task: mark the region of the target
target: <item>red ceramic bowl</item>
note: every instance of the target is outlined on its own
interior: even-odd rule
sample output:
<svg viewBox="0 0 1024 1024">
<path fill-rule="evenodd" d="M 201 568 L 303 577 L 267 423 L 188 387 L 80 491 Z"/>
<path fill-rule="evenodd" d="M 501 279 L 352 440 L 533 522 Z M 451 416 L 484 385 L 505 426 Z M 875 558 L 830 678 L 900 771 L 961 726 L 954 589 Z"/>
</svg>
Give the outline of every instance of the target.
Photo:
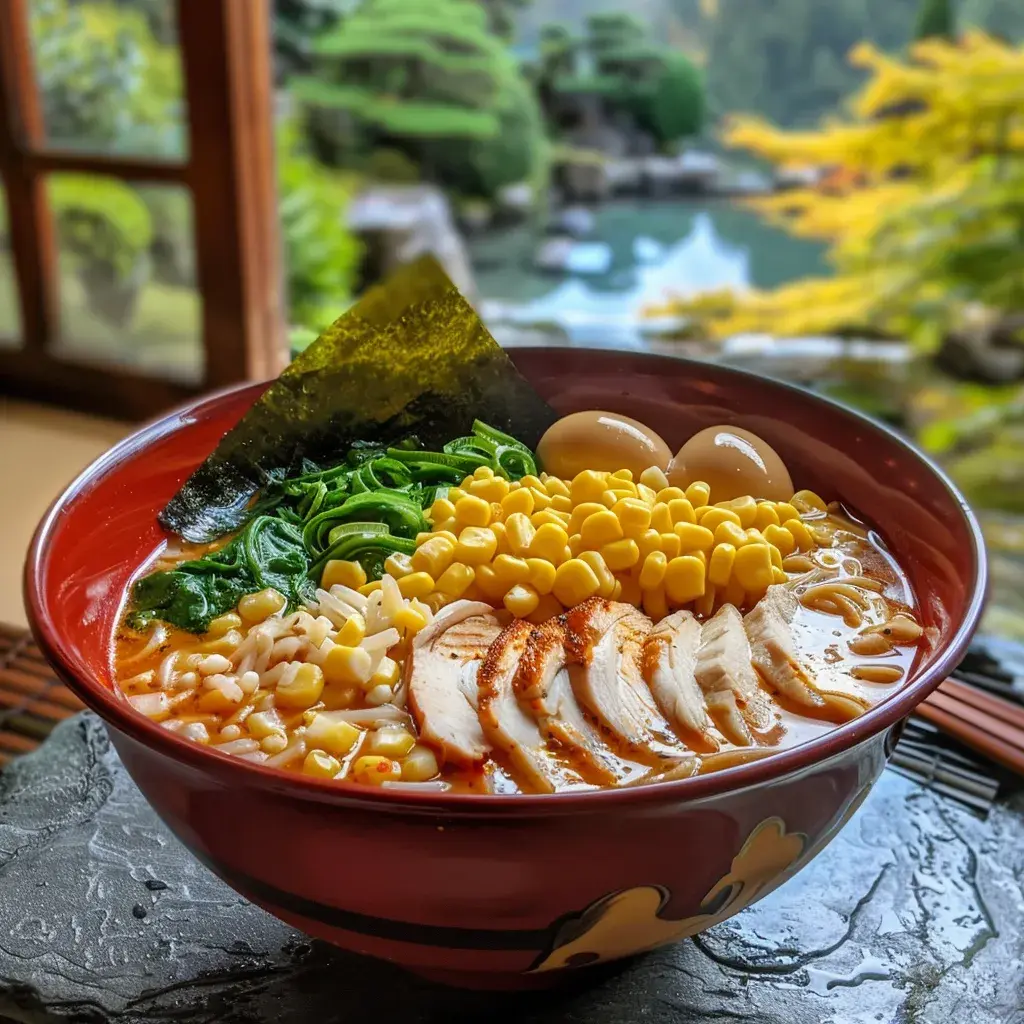
<svg viewBox="0 0 1024 1024">
<path fill-rule="evenodd" d="M 26 566 L 27 607 L 38 642 L 70 689 L 105 720 L 124 765 L 165 822 L 193 853 L 244 896 L 315 937 L 449 981 L 479 985 L 518 985 L 548 981 L 566 968 L 625 956 L 685 937 L 729 917 L 793 875 L 834 837 L 876 781 L 903 719 L 958 664 L 983 605 L 986 575 L 980 531 L 964 501 L 945 477 L 897 436 L 842 407 L 791 387 L 704 363 L 604 351 L 525 349 L 512 353 L 521 370 L 560 413 L 589 408 L 610 409 L 648 422 L 675 448 L 701 427 L 725 422 L 751 429 L 776 446 L 800 486 L 846 502 L 874 522 L 913 581 L 924 625 L 935 627 L 939 640 L 922 654 L 908 684 L 862 717 L 806 745 L 708 776 L 626 790 L 520 797 L 378 791 L 270 770 L 191 744 L 136 714 L 112 687 L 111 640 L 128 581 L 163 539 L 155 514 L 265 387 L 249 385 L 203 399 L 140 430 L 93 464 L 60 497 L 39 527 Z"/>
</svg>

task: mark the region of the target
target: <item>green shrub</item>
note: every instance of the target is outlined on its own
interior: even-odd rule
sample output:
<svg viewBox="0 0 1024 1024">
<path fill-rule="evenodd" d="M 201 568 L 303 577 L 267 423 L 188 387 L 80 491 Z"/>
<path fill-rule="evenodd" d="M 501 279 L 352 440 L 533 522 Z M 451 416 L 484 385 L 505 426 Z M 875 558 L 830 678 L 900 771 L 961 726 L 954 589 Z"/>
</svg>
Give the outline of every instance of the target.
<svg viewBox="0 0 1024 1024">
<path fill-rule="evenodd" d="M 683 54 L 670 52 L 664 55 L 660 69 L 651 86 L 640 93 L 634 107 L 639 125 L 649 132 L 660 145 L 665 146 L 679 139 L 699 134 L 703 126 L 704 114 L 704 91 L 700 72 Z"/>
</svg>

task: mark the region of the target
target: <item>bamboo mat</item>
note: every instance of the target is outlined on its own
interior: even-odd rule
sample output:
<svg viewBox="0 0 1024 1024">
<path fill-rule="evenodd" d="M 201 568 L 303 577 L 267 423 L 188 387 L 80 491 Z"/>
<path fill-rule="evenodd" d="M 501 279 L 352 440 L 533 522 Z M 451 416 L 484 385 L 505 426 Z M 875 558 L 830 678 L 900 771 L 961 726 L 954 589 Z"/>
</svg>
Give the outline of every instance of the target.
<svg viewBox="0 0 1024 1024">
<path fill-rule="evenodd" d="M 35 749 L 60 721 L 73 715 L 83 706 L 57 678 L 25 629 L 0 624 L 0 769 L 14 757 Z"/>
</svg>

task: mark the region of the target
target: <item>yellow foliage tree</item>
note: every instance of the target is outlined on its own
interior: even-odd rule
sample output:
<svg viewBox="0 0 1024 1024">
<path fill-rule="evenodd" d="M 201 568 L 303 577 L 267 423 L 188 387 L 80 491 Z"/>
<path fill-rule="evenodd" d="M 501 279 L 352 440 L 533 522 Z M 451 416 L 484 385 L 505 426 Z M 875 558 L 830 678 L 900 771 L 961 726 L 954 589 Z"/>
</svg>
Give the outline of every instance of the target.
<svg viewBox="0 0 1024 1024">
<path fill-rule="evenodd" d="M 750 201 L 756 210 L 794 235 L 827 241 L 835 277 L 803 279 L 772 291 L 704 294 L 688 300 L 674 299 L 652 313 L 685 315 L 696 329 L 717 337 L 752 331 L 792 336 L 827 333 L 862 333 L 909 337 L 931 346 L 947 333 L 978 322 L 1015 320 L 1024 310 L 1024 48 L 1015 48 L 973 31 L 954 43 L 931 38 L 912 47 L 908 61 L 885 55 L 865 43 L 852 50 L 850 61 L 869 72 L 867 84 L 850 102 L 848 116 L 813 131 L 784 131 L 755 118 L 735 118 L 727 125 L 725 141 L 779 165 L 823 168 L 825 176 L 817 186 Z"/>
</svg>

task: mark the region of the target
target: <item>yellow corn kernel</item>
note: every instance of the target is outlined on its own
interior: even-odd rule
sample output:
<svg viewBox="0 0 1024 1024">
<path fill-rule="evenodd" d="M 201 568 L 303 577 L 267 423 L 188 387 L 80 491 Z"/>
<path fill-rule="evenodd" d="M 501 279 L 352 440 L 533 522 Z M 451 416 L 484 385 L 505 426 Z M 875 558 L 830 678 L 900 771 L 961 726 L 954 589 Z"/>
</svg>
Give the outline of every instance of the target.
<svg viewBox="0 0 1024 1024">
<path fill-rule="evenodd" d="M 503 603 L 507 610 L 517 618 L 525 618 L 538 608 L 541 596 L 529 584 L 517 584 L 506 593 Z"/>
<path fill-rule="evenodd" d="M 584 548 L 594 550 L 598 549 L 605 544 L 620 539 L 623 535 L 622 526 L 617 516 L 611 510 L 606 509 L 588 516 L 582 523 L 580 531 Z"/>
<path fill-rule="evenodd" d="M 667 533 L 672 531 L 673 525 L 670 512 L 666 503 L 658 502 L 653 506 L 652 510 L 651 527 L 661 533 Z"/>
<path fill-rule="evenodd" d="M 708 567 L 707 574 L 709 582 L 717 587 L 723 587 L 727 585 L 731 575 L 737 549 L 733 544 L 727 542 L 717 543 L 712 552 Z"/>
<path fill-rule="evenodd" d="M 495 474 L 492 468 L 486 465 L 475 467 L 473 474 L 465 479 L 467 483 L 472 480 L 483 480 L 493 478 Z"/>
<path fill-rule="evenodd" d="M 526 514 L 519 511 L 508 516 L 505 523 L 505 530 L 511 552 L 516 555 L 522 557 L 528 553 L 536 533 L 536 529 Z"/>
<path fill-rule="evenodd" d="M 579 533 L 583 522 L 591 515 L 606 511 L 605 506 L 598 502 L 584 502 L 575 506 L 570 517 L 569 529 L 570 533 Z"/>
<path fill-rule="evenodd" d="M 812 491 L 808 490 L 803 490 L 796 492 L 790 502 L 799 510 L 803 505 L 808 511 L 812 510 L 822 512 L 827 511 L 827 507 L 824 501 L 819 495 Z"/>
<path fill-rule="evenodd" d="M 746 594 L 742 585 L 734 575 L 721 593 L 721 604 L 731 604 L 739 609 L 743 607 L 746 600 Z"/>
<path fill-rule="evenodd" d="M 617 502 L 611 510 L 619 520 L 625 535 L 634 538 L 641 536 L 651 525 L 651 508 L 644 502 L 637 498 L 626 498 Z"/>
<path fill-rule="evenodd" d="M 356 590 L 367 582 L 366 573 L 361 564 L 355 561 L 332 559 L 327 562 L 322 575 L 320 584 L 323 589 L 328 590 L 334 585 L 341 585 Z"/>
<path fill-rule="evenodd" d="M 705 514 L 715 507 L 710 505 L 700 506 L 694 505 L 695 516 L 699 524 L 701 522 Z"/>
<path fill-rule="evenodd" d="M 753 497 L 746 495 L 730 500 L 716 503 L 715 507 L 732 511 L 739 517 L 739 525 L 745 529 L 752 527 L 757 515 L 757 502 Z"/>
<path fill-rule="evenodd" d="M 639 561 L 639 549 L 636 541 L 631 538 L 624 538 L 601 546 L 601 554 L 608 568 L 615 572 L 631 568 Z"/>
<path fill-rule="evenodd" d="M 432 503 L 429 516 L 433 524 L 450 519 L 455 516 L 455 507 L 452 501 L 446 498 L 438 498 Z"/>
<path fill-rule="evenodd" d="M 424 572 L 436 579 L 447 569 L 454 559 L 455 545 L 446 538 L 434 535 L 431 539 L 420 545 L 411 557 L 411 569 L 416 572 Z"/>
<path fill-rule="evenodd" d="M 476 567 L 475 583 L 487 600 L 492 602 L 502 600 L 507 589 L 506 585 L 500 580 L 491 565 L 480 565 Z"/>
<path fill-rule="evenodd" d="M 284 609 L 287 603 L 285 597 L 273 588 L 267 588 L 259 592 L 243 596 L 238 603 L 238 613 L 245 622 L 251 624 L 261 622 Z"/>
<path fill-rule="evenodd" d="M 608 599 L 612 598 L 617 580 L 598 551 L 585 551 L 580 554 L 579 559 L 590 566 L 599 582 L 599 596 Z"/>
<path fill-rule="evenodd" d="M 454 505 L 469 493 L 466 489 L 472 481 L 473 477 L 469 475 L 463 482 L 463 486 L 450 488 L 447 493 L 447 499 Z"/>
<path fill-rule="evenodd" d="M 624 468 L 619 470 L 615 471 L 610 474 L 610 480 L 617 481 L 633 482 L 634 476 L 633 472 L 629 468 Z M 614 483 L 613 486 L 619 486 L 619 483 Z"/>
<path fill-rule="evenodd" d="M 474 581 L 474 569 L 470 566 L 460 563 L 454 563 L 438 578 L 435 584 L 437 591 L 453 599 L 457 599 L 461 597 Z"/>
<path fill-rule="evenodd" d="M 705 565 L 691 554 L 671 559 L 666 568 L 664 583 L 667 598 L 675 605 L 683 605 L 695 600 L 704 594 L 706 583 Z"/>
<path fill-rule="evenodd" d="M 696 558 L 706 567 L 708 563 L 708 556 L 706 552 L 701 550 L 696 550 L 698 551 L 682 552 Z"/>
<path fill-rule="evenodd" d="M 706 585 L 704 594 L 695 600 L 693 604 L 693 613 L 706 618 L 711 616 L 714 610 L 718 590 L 715 585 L 708 582 Z"/>
<path fill-rule="evenodd" d="M 492 565 L 493 570 L 498 580 L 508 589 L 519 583 L 526 583 L 530 577 L 530 567 L 524 559 L 506 554 L 497 555 Z"/>
<path fill-rule="evenodd" d="M 612 509 L 620 500 L 632 499 L 636 499 L 637 493 L 635 485 L 629 484 L 622 487 L 610 488 L 603 492 L 601 499 L 601 503 L 607 508 Z"/>
<path fill-rule="evenodd" d="M 618 578 L 618 585 L 620 589 L 616 600 L 639 607 L 642 600 L 642 590 L 639 581 L 631 575 L 620 574 Z"/>
<path fill-rule="evenodd" d="M 319 701 L 325 685 L 325 676 L 319 665 L 309 663 L 301 664 L 291 679 L 278 684 L 276 691 L 276 704 L 281 707 L 305 710 L 311 707 Z"/>
<path fill-rule="evenodd" d="M 567 546 L 569 553 L 569 557 L 577 557 L 583 549 L 583 544 L 581 535 L 578 533 L 574 533 L 569 538 Z"/>
<path fill-rule="evenodd" d="M 416 740 L 405 728 L 389 726 L 377 729 L 369 734 L 366 747 L 367 753 L 395 759 L 405 757 L 416 746 Z"/>
<path fill-rule="evenodd" d="M 455 551 L 455 560 L 470 565 L 482 565 L 490 562 L 496 552 L 497 544 L 497 539 L 494 533 L 485 527 L 479 527 L 467 526 L 461 531 Z"/>
<path fill-rule="evenodd" d="M 785 584 L 789 582 L 789 577 L 787 573 L 780 568 L 778 568 L 773 565 L 773 582 L 776 584 Z"/>
<path fill-rule="evenodd" d="M 285 727 L 275 709 L 269 711 L 252 713 L 246 718 L 245 723 L 250 735 L 257 740 L 261 740 L 271 735 L 285 735 Z"/>
<path fill-rule="evenodd" d="M 792 519 L 783 523 L 783 529 L 789 532 L 792 536 L 797 547 L 802 551 L 812 550 L 815 546 L 814 540 L 806 525 L 800 519 Z"/>
<path fill-rule="evenodd" d="M 765 528 L 771 525 L 779 526 L 780 522 L 778 515 L 773 503 L 767 501 L 757 502 L 757 508 L 753 526 L 763 532 Z"/>
<path fill-rule="evenodd" d="M 580 559 L 574 558 L 563 563 L 557 568 L 552 592 L 563 607 L 572 607 L 595 595 L 600 590 L 600 582 L 592 567 Z"/>
<path fill-rule="evenodd" d="M 439 773 L 439 768 L 436 756 L 430 748 L 422 745 L 415 745 L 404 759 L 401 768 L 401 777 L 403 781 L 416 782 L 424 782 L 435 778 Z"/>
<path fill-rule="evenodd" d="M 428 618 L 422 607 L 417 608 L 411 602 L 404 605 L 393 616 L 392 625 L 397 629 L 403 631 L 408 635 L 413 635 L 417 633 L 427 625 Z"/>
<path fill-rule="evenodd" d="M 383 657 L 371 677 L 363 687 L 368 691 L 379 684 L 393 687 L 397 684 L 401 675 L 401 665 L 390 657 Z M 407 609 L 416 612 L 417 608 Z"/>
<path fill-rule="evenodd" d="M 732 522 L 738 527 L 742 526 L 739 515 L 733 510 L 717 506 L 713 506 L 699 518 L 700 525 L 714 532 L 722 522 Z"/>
<path fill-rule="evenodd" d="M 469 494 L 455 503 L 456 521 L 462 526 L 485 527 L 491 522 L 492 511 L 489 502 L 473 494 Z"/>
<path fill-rule="evenodd" d="M 449 595 L 439 590 L 435 590 L 435 592 L 423 599 L 423 604 L 429 609 L 431 613 L 435 614 L 453 600 Z"/>
<path fill-rule="evenodd" d="M 380 580 L 374 580 L 376 581 L 371 581 L 358 589 L 360 594 L 367 596 L 382 588 L 382 584 Z"/>
<path fill-rule="evenodd" d="M 674 529 L 674 533 L 679 539 L 682 553 L 687 553 L 697 551 L 709 552 L 716 540 L 715 533 L 703 526 L 699 526 L 692 523 L 678 523 Z"/>
<path fill-rule="evenodd" d="M 232 711 L 237 710 L 237 703 L 233 701 L 220 689 L 210 689 L 203 692 L 196 703 L 198 710 L 203 713 L 219 715 Z M 163 717 L 167 716 L 165 711 Z"/>
<path fill-rule="evenodd" d="M 710 487 L 706 482 L 700 481 L 695 481 L 687 486 L 685 493 L 686 498 L 689 500 L 695 509 L 708 504 L 710 497 Z"/>
<path fill-rule="evenodd" d="M 538 529 L 547 524 L 551 524 L 566 528 L 568 527 L 570 517 L 568 513 L 559 513 L 546 508 L 545 510 L 534 512 L 530 519 L 532 525 Z"/>
<path fill-rule="evenodd" d="M 644 612 L 655 622 L 661 621 L 669 612 L 664 586 L 659 587 L 644 591 L 642 600 Z"/>
<path fill-rule="evenodd" d="M 304 774 L 318 778 L 334 778 L 341 770 L 341 764 L 336 758 L 319 749 L 314 749 L 309 752 L 304 760 L 302 770 Z"/>
<path fill-rule="evenodd" d="M 570 496 L 575 506 L 584 502 L 598 502 L 602 494 L 607 488 L 607 474 L 589 470 L 584 470 L 573 478 L 570 488 Z"/>
<path fill-rule="evenodd" d="M 533 487 L 529 488 L 532 497 L 534 501 L 534 512 L 541 512 L 551 507 L 552 499 L 547 493 L 543 486 L 538 487 Z"/>
<path fill-rule="evenodd" d="M 779 502 L 774 505 L 780 524 L 792 519 L 800 519 L 800 513 L 791 503 L 785 502 Z"/>
<path fill-rule="evenodd" d="M 678 556 L 682 553 L 682 544 L 678 535 L 674 532 L 667 532 L 660 535 L 660 550 L 665 553 L 670 560 Z"/>
<path fill-rule="evenodd" d="M 227 612 L 211 620 L 207 628 L 206 637 L 213 639 L 218 639 L 224 636 L 232 630 L 239 629 L 243 624 L 240 616 L 232 612 Z"/>
<path fill-rule="evenodd" d="M 364 685 L 370 678 L 373 672 L 371 655 L 367 651 L 359 647 L 342 645 L 335 645 L 327 654 L 323 663 L 322 670 L 326 683 L 332 686 Z"/>
<path fill-rule="evenodd" d="M 783 557 L 790 555 L 796 548 L 796 541 L 794 535 L 789 530 L 777 525 L 769 525 L 763 529 L 763 535 L 766 541 L 778 549 Z"/>
<path fill-rule="evenodd" d="M 737 548 L 742 547 L 747 541 L 747 536 L 743 529 L 732 521 L 724 521 L 718 525 L 714 532 L 714 540 L 716 544 L 727 544 Z"/>
<path fill-rule="evenodd" d="M 783 566 L 782 563 L 782 555 L 778 548 L 773 545 L 769 545 L 769 551 L 773 567 L 782 570 Z"/>
<path fill-rule="evenodd" d="M 512 552 L 511 543 L 508 537 L 506 525 L 502 522 L 492 522 L 489 528 L 496 538 L 496 555 L 505 554 L 509 554 Z"/>
<path fill-rule="evenodd" d="M 673 499 L 668 503 L 668 509 L 674 526 L 682 523 L 691 524 L 696 524 L 696 519 L 692 505 L 685 497 Z"/>
<path fill-rule="evenodd" d="M 768 545 L 749 544 L 737 550 L 734 561 L 733 570 L 734 576 L 747 592 L 755 593 L 764 590 L 773 582 L 772 563 Z"/>
<path fill-rule="evenodd" d="M 544 559 L 536 558 L 530 558 L 525 561 L 529 571 L 529 575 L 526 581 L 541 596 L 549 594 L 553 587 L 557 568 L 550 562 Z"/>
<path fill-rule="evenodd" d="M 534 512 L 534 497 L 530 489 L 521 487 L 507 494 L 501 501 L 502 508 L 506 519 L 517 512 L 529 516 Z"/>
<path fill-rule="evenodd" d="M 433 592 L 435 585 L 433 577 L 428 572 L 418 571 L 403 577 L 397 581 L 399 590 L 402 596 L 407 599 L 424 597 Z"/>
<path fill-rule="evenodd" d="M 568 543 L 569 538 L 565 528 L 561 524 L 547 523 L 538 528 L 529 546 L 529 556 L 533 558 L 542 558 L 556 565 L 562 562 L 564 558 L 564 551 Z"/>
<path fill-rule="evenodd" d="M 396 580 L 403 578 L 413 572 L 411 556 L 400 552 L 394 552 L 385 559 L 384 566 L 385 572 Z"/>
<path fill-rule="evenodd" d="M 564 610 L 563 606 L 551 593 L 540 596 L 538 606 L 527 618 L 528 621 L 535 624 L 541 624 L 561 614 Z"/>
<path fill-rule="evenodd" d="M 650 507 L 653 507 L 657 500 L 656 494 L 656 490 L 641 483 L 637 485 L 637 498 Z"/>
<path fill-rule="evenodd" d="M 668 480 L 664 471 L 660 467 L 652 466 L 644 470 L 639 477 L 639 482 L 649 488 L 657 492 L 664 489 L 669 486 Z"/>
<path fill-rule="evenodd" d="M 654 551 L 647 555 L 643 563 L 639 578 L 639 584 L 643 592 L 662 586 L 668 561 L 667 556 L 662 551 Z"/>
<path fill-rule="evenodd" d="M 489 503 L 500 502 L 509 492 L 509 484 L 505 479 L 499 476 L 493 476 L 489 478 L 475 478 L 468 488 L 470 494 L 480 498 Z"/>
<path fill-rule="evenodd" d="M 745 544 L 763 544 L 767 543 L 760 531 L 755 528 L 749 528 L 744 531 Z"/>
<path fill-rule="evenodd" d="M 685 499 L 685 493 L 681 488 L 674 486 L 668 486 L 657 492 L 657 502 L 668 505 L 672 500 Z"/>
<path fill-rule="evenodd" d="M 355 648 L 366 636 L 366 623 L 361 613 L 352 613 L 338 632 L 334 639 L 336 644 Z"/>
<path fill-rule="evenodd" d="M 661 538 L 659 533 L 653 529 L 649 529 L 638 539 L 639 561 L 642 563 L 651 552 L 660 551 Z"/>
<path fill-rule="evenodd" d="M 357 758 L 352 766 L 351 775 L 353 781 L 366 785 L 380 786 L 386 782 L 399 780 L 402 776 L 402 765 L 397 761 L 387 757 L 372 755 L 365 755 Z"/>
<path fill-rule="evenodd" d="M 571 513 L 573 509 L 571 498 L 567 495 L 557 495 L 551 498 L 550 510 L 554 512 L 563 513 Z"/>
<path fill-rule="evenodd" d="M 571 497 L 571 492 L 568 484 L 560 478 L 552 476 L 548 476 L 544 482 L 545 489 L 551 498 L 558 497 Z"/>
</svg>

